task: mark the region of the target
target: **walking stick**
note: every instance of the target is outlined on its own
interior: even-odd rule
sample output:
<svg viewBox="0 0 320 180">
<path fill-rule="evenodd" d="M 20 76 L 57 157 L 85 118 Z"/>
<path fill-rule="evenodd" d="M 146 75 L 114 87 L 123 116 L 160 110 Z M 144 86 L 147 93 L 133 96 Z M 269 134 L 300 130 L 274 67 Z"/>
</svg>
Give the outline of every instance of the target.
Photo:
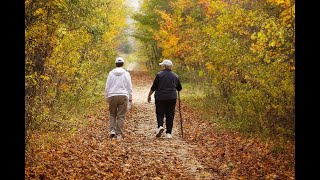
<svg viewBox="0 0 320 180">
<path fill-rule="evenodd" d="M 178 94 L 179 106 L 180 120 L 181 132 L 182 138 L 183 136 L 183 132 L 182 119 L 181 109 L 180 100 L 180 95 L 178 90 Z"/>
</svg>

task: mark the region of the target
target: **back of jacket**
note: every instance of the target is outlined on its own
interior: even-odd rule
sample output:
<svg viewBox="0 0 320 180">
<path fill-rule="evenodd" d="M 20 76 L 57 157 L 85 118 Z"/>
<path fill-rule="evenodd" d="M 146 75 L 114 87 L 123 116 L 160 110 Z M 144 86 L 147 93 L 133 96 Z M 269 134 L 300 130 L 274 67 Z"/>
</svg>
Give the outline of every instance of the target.
<svg viewBox="0 0 320 180">
<path fill-rule="evenodd" d="M 132 97 L 132 86 L 130 73 L 128 72 L 124 69 L 120 67 L 114 69 L 108 74 L 107 83 L 106 81 L 105 96 L 108 97 L 115 96 L 124 95 L 128 97 L 128 99 L 131 99 Z"/>
<path fill-rule="evenodd" d="M 169 69 L 165 69 L 165 70 L 158 72 L 153 84 L 151 88 L 152 91 L 155 91 L 155 95 L 154 96 L 156 100 L 160 100 L 177 99 L 177 95 L 176 91 L 178 90 L 179 91 L 182 89 L 178 75 L 174 73 L 170 70 Z"/>
</svg>

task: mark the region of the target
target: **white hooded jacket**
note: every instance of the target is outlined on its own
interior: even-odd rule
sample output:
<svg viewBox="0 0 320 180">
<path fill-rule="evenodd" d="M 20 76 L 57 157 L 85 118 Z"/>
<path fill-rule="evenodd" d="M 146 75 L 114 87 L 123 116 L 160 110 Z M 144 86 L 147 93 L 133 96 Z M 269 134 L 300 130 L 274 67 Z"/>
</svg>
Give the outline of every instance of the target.
<svg viewBox="0 0 320 180">
<path fill-rule="evenodd" d="M 129 100 L 132 100 L 132 86 L 130 73 L 121 67 L 118 67 L 109 72 L 108 77 L 106 81 L 105 96 L 107 98 L 114 96 L 124 95 L 128 97 Z"/>
</svg>

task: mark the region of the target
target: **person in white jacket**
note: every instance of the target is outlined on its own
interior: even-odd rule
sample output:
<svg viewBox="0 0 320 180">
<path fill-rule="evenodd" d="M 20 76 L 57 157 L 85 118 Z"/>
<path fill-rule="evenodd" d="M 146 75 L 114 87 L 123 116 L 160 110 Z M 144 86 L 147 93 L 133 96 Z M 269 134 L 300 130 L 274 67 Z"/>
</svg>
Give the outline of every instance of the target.
<svg viewBox="0 0 320 180">
<path fill-rule="evenodd" d="M 117 67 L 110 71 L 106 80 L 105 97 L 109 104 L 110 120 L 110 137 L 112 138 L 117 137 L 117 139 L 122 139 L 123 135 L 123 129 L 125 118 L 125 114 L 127 110 L 128 103 L 132 103 L 132 86 L 130 73 L 123 68 L 124 63 L 124 59 L 122 57 L 118 57 L 115 61 Z"/>
</svg>

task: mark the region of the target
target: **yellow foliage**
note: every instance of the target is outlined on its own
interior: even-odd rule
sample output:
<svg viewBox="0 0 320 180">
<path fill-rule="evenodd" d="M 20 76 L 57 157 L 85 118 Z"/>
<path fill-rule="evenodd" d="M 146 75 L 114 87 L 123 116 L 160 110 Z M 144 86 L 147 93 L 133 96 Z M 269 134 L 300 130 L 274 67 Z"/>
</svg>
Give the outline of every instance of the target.
<svg viewBox="0 0 320 180">
<path fill-rule="evenodd" d="M 117 46 L 120 41 L 119 36 L 126 25 L 126 10 L 124 7 L 123 0 L 114 0 L 107 3 L 99 0 L 79 1 L 74 3 L 63 0 L 37 1 L 33 1 L 25 0 L 25 20 L 26 24 L 25 33 L 25 57 L 26 95 L 26 119 L 31 125 L 41 121 L 45 122 L 50 115 L 55 110 L 55 106 L 48 109 L 42 107 L 52 106 L 53 101 L 56 107 L 65 106 L 64 103 L 80 105 L 74 96 L 84 96 L 80 99 L 91 97 L 93 94 L 89 90 L 95 86 L 100 77 L 104 76 L 103 71 L 109 66 L 103 60 L 114 56 Z M 59 112 L 57 116 L 63 116 L 63 112 Z M 45 12 L 50 8 L 50 13 Z M 68 112 L 68 109 L 61 109 Z M 42 116 L 44 112 L 47 116 Z M 82 94 L 74 93 L 81 92 Z"/>
<path fill-rule="evenodd" d="M 212 63 L 208 62 L 207 64 L 206 62 L 207 68 L 208 72 L 209 71 L 213 70 L 213 66 Z"/>
<path fill-rule="evenodd" d="M 294 0 L 268 0 L 266 1 L 272 4 L 278 5 L 283 8 L 287 8 L 293 5 L 291 4 L 294 4 Z"/>
<path fill-rule="evenodd" d="M 44 80 L 49 80 L 51 78 L 49 76 L 41 75 L 40 74 L 40 78 Z"/>
<path fill-rule="evenodd" d="M 35 15 L 42 15 L 46 12 L 41 8 L 40 8 L 35 11 Z"/>
<path fill-rule="evenodd" d="M 255 1 L 246 0 L 220 1 L 207 0 L 187 1 L 177 0 L 179 1 L 170 1 L 169 5 L 164 8 L 154 10 L 161 18 L 155 20 L 153 25 L 160 28 L 152 28 L 153 41 L 161 48 L 160 58 L 168 57 L 176 59 L 177 65 L 181 65 L 181 74 L 187 76 L 191 73 L 195 76 L 200 76 L 205 84 L 209 83 L 222 94 L 213 93 L 209 96 L 215 96 L 216 100 L 220 98 L 227 103 L 219 106 L 227 106 L 232 111 L 236 111 L 227 118 L 237 117 L 235 121 L 246 121 L 238 124 L 250 124 L 249 127 L 256 125 L 255 129 L 266 129 L 266 124 L 271 123 L 274 118 L 285 119 L 290 123 L 293 116 L 294 105 L 292 88 L 294 84 L 294 62 L 288 62 L 294 54 L 294 33 L 295 5 L 293 0 L 279 0 Z M 194 76 L 195 81 L 199 80 Z M 287 107 L 288 111 L 284 111 Z"/>
<path fill-rule="evenodd" d="M 65 83 L 64 82 L 61 86 L 62 91 L 66 91 L 70 90 L 70 86 Z"/>
</svg>

